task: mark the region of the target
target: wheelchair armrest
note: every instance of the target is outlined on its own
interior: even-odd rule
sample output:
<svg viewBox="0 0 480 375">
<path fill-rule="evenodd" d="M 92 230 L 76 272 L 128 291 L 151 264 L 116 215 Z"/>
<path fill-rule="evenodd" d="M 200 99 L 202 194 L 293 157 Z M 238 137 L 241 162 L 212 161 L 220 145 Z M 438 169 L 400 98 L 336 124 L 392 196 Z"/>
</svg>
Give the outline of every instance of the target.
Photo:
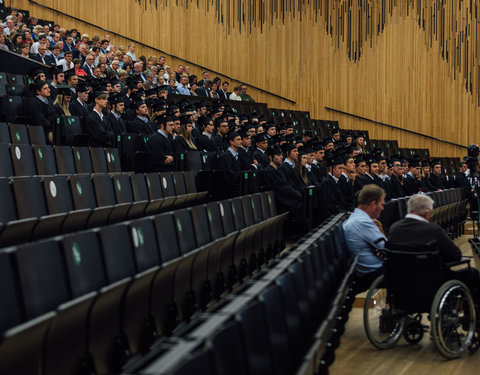
<svg viewBox="0 0 480 375">
<path fill-rule="evenodd" d="M 448 269 L 449 268 L 460 265 L 465 264 L 467 264 L 470 269 L 470 259 L 468 258 L 463 258 L 457 261 L 450 262 L 446 262 L 445 265 Z"/>
</svg>

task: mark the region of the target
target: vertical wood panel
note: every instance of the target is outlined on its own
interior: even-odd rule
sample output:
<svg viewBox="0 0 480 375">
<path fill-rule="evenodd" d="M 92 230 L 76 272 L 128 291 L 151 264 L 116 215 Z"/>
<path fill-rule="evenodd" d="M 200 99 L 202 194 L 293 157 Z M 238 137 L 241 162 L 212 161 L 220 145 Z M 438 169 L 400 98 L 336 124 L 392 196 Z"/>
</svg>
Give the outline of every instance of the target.
<svg viewBox="0 0 480 375">
<path fill-rule="evenodd" d="M 365 0 L 361 1 L 343 0 L 171 0 L 117 0 L 113 3 L 88 0 L 80 2 L 67 2 L 59 0 L 38 0 L 44 4 L 199 64 L 224 73 L 296 101 L 295 105 L 253 89 L 248 92 L 258 101 L 266 102 L 272 107 L 310 111 L 313 118 L 339 120 L 342 128 L 369 129 L 372 138 L 396 138 L 402 147 L 429 147 L 433 155 L 462 156 L 465 152 L 455 147 L 424 139 L 326 111 L 327 106 L 462 144 L 478 142 L 475 122 L 480 114 L 480 90 L 477 3 L 464 0 Z M 105 35 L 100 30 L 86 26 L 33 5 L 26 0 L 12 0 L 13 5 L 26 9 L 39 18 L 54 19 L 68 28 L 74 26 L 91 35 Z M 159 54 L 146 48 L 139 48 L 137 55 Z M 126 46 L 129 41 L 114 37 L 113 44 Z M 181 60 L 168 59 L 174 71 Z M 193 74 L 201 74 L 199 67 L 191 66 Z"/>
</svg>

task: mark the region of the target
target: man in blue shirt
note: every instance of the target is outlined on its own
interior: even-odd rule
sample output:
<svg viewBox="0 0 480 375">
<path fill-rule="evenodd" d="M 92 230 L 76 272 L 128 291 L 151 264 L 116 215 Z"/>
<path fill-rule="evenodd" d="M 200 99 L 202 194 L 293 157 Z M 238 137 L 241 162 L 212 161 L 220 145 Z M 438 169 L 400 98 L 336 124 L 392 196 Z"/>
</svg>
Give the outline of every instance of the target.
<svg viewBox="0 0 480 375">
<path fill-rule="evenodd" d="M 371 283 L 383 272 L 383 262 L 379 249 L 384 247 L 386 238 L 376 225 L 373 220 L 378 219 L 382 211 L 385 198 L 385 191 L 377 185 L 371 184 L 363 187 L 358 196 L 358 204 L 351 216 L 343 224 L 345 238 L 350 252 L 352 256 L 358 256 L 355 272 L 360 291 L 368 288 Z"/>
</svg>

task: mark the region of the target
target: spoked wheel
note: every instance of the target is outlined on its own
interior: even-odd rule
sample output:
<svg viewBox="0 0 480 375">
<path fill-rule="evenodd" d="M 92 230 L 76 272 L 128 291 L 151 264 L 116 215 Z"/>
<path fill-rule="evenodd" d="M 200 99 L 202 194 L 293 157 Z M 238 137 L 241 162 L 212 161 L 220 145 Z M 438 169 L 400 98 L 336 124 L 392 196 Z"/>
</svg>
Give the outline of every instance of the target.
<svg viewBox="0 0 480 375">
<path fill-rule="evenodd" d="M 478 327 L 476 328 L 474 332 L 470 346 L 469 345 L 468 350 L 472 353 L 476 353 L 480 347 L 480 332 L 478 328 Z"/>
<path fill-rule="evenodd" d="M 364 329 L 369 340 L 377 349 L 387 349 L 393 347 L 402 335 L 406 322 L 406 314 L 399 311 L 390 305 L 387 296 L 387 289 L 383 286 L 385 276 L 382 275 L 375 280 L 368 291 L 364 307 Z"/>
<path fill-rule="evenodd" d="M 417 314 L 414 318 L 410 320 L 406 323 L 406 327 L 403 333 L 404 338 L 410 345 L 414 345 L 419 343 L 422 339 L 424 335 L 425 329 L 421 322 L 421 314 Z"/>
<path fill-rule="evenodd" d="M 436 294 L 432 305 L 431 316 L 431 332 L 434 343 L 441 354 L 448 359 L 457 358 L 471 345 L 475 330 L 476 322 L 475 307 L 469 290 L 464 283 L 457 280 L 449 280 L 440 287 Z"/>
</svg>

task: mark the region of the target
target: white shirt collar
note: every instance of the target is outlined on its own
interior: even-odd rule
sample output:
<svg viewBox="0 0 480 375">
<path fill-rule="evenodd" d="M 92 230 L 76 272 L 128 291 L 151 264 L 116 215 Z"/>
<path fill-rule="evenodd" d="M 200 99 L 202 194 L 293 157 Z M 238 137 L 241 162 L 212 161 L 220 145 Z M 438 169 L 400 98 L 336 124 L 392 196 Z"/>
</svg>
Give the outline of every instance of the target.
<svg viewBox="0 0 480 375">
<path fill-rule="evenodd" d="M 427 222 L 429 221 L 424 218 L 418 215 L 411 213 L 408 214 L 404 217 L 407 218 L 408 218 L 424 222 L 429 223 Z"/>
</svg>

